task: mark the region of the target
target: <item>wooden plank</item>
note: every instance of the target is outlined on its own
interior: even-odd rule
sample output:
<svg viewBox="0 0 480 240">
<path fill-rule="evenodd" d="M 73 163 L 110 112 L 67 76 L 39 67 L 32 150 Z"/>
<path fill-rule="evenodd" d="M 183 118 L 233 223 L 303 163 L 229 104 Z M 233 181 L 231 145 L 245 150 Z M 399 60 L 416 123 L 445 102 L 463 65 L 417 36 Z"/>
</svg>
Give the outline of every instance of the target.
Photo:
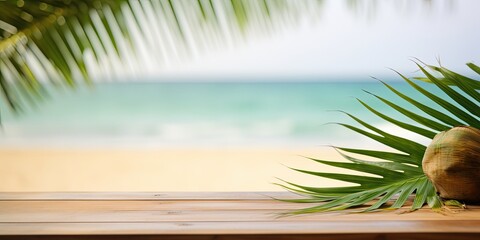
<svg viewBox="0 0 480 240">
<path fill-rule="evenodd" d="M 105 211 L 101 210 L 77 209 L 60 211 L 20 211 L 0 214 L 0 223 L 6 223 L 13 222 L 18 223 L 27 222 L 31 223 L 72 222 L 80 223 L 97 222 L 185 222 L 193 222 L 212 221 L 216 222 L 229 221 L 239 222 L 262 221 L 273 221 L 277 222 L 288 221 L 296 221 L 300 222 L 311 221 L 324 221 L 328 220 L 333 222 L 344 221 L 363 221 L 372 218 L 378 221 L 387 221 L 392 220 L 401 221 L 424 220 L 436 221 L 455 220 L 475 220 L 480 221 L 480 214 L 476 211 L 466 211 L 457 214 L 443 215 L 436 213 L 426 209 L 415 213 L 405 214 L 397 214 L 390 212 L 383 212 L 363 214 L 327 213 L 294 216 L 279 218 L 279 214 L 286 211 L 263 210 L 259 209 L 249 210 L 205 210 L 201 209 L 195 210 L 183 210 L 179 209 L 152 211 L 131 211 L 111 210 Z"/>
<path fill-rule="evenodd" d="M 277 198 L 298 198 L 298 196 L 289 192 L 0 192 L 0 201 L 19 200 L 62 200 L 66 201 L 83 200 L 118 200 L 122 201 L 127 200 L 190 200 L 194 199 L 203 200 L 225 200 L 229 199 L 234 200 L 255 200 Z"/>
<path fill-rule="evenodd" d="M 111 201 L 110 200 L 100 201 L 96 200 L 92 201 L 82 201 L 78 200 L 70 201 L 61 201 L 57 200 L 45 201 L 27 201 L 22 200 L 18 201 L 0 201 L 0 213 L 21 212 L 56 211 L 65 211 L 81 209 L 95 211 L 97 210 L 102 211 L 114 210 L 123 211 L 142 211 L 181 210 L 274 210 L 292 210 L 319 205 L 314 203 L 302 204 L 284 202 L 273 200 L 188 200 L 176 201 L 168 200 L 146 201 L 121 201 L 117 200 Z M 458 215 L 467 214 L 470 212 L 480 211 L 480 206 L 468 205 L 468 208 L 464 210 L 457 210 Z M 430 210 L 423 209 L 419 211 L 427 211 L 432 215 L 434 212 Z M 383 211 L 389 214 L 393 212 L 398 213 L 398 211 Z M 408 209 L 406 206 L 401 212 Z M 440 216 L 439 214 L 435 213 L 435 216 Z"/>
<path fill-rule="evenodd" d="M 472 206 L 468 209 L 454 213 L 440 214 L 425 208 L 409 214 L 398 214 L 399 212 L 387 211 L 364 214 L 350 214 L 343 212 L 334 212 L 278 218 L 278 213 L 309 206 L 275 201 L 261 193 L 168 193 L 152 199 L 152 193 L 68 193 L 50 193 L 4 194 L 0 195 L 0 238 L 7 236 L 40 236 L 53 235 L 57 236 L 94 235 L 99 238 L 112 236 L 127 235 L 144 236 L 155 235 L 160 239 L 168 235 L 174 239 L 185 235 L 203 237 L 210 236 L 205 239 L 239 239 L 245 235 L 248 240 L 260 235 L 273 237 L 288 234 L 303 239 L 304 234 L 315 234 L 325 236 L 332 234 L 340 234 L 357 239 L 363 239 L 358 236 L 386 236 L 391 237 L 400 234 L 431 234 L 423 236 L 446 236 L 451 233 L 464 233 L 467 238 L 476 234 L 480 239 L 480 206 Z M 284 193 L 270 193 L 270 197 L 289 196 Z M 404 207 L 400 212 L 409 209 Z M 15 194 L 19 199 L 12 198 Z"/>
<path fill-rule="evenodd" d="M 24 223 L 20 224 L 16 223 L 0 223 L 0 235 L 95 235 L 99 234 L 104 235 L 113 234 L 117 235 L 148 234 L 175 235 L 221 235 L 244 234 L 337 234 L 380 233 L 475 233 L 480 234 L 479 221 L 450 220 L 446 221 L 380 221 L 371 220 L 367 221 L 320 221 L 300 222 L 296 221 L 272 222 L 210 222 L 206 221 L 202 222 L 159 222 L 133 223 L 129 222 L 119 223 Z"/>
<path fill-rule="evenodd" d="M 377 240 L 381 239 L 396 240 L 430 240 L 450 240 L 454 239 L 473 240 L 478 240 L 478 234 L 440 233 L 418 233 L 414 234 L 404 233 L 394 233 L 390 234 L 374 233 L 367 233 L 363 234 L 296 234 L 268 235 L 264 234 L 260 235 L 57 235 L 35 236 L 0 236 L 0 240 L 94 240 L 98 239 L 105 240 L 296 240 L 330 240 L 334 239 L 351 240 Z"/>
<path fill-rule="evenodd" d="M 303 207 L 313 206 L 311 204 L 303 205 L 281 202 L 274 200 L 214 200 L 150 201 L 100 201 L 96 200 L 74 201 L 25 201 L 0 201 L 0 222 L 118 222 L 157 222 L 180 221 L 249 221 L 253 219 L 260 221 L 289 221 L 293 218 L 297 221 L 320 221 L 330 219 L 334 221 L 341 221 L 346 220 L 359 221 L 364 220 L 366 216 L 381 220 L 454 220 L 458 219 L 467 220 L 480 220 L 479 207 L 475 206 L 460 212 L 440 214 L 427 209 L 422 209 L 414 213 L 406 214 L 398 214 L 399 212 L 408 211 L 408 207 L 397 211 L 387 211 L 365 214 L 348 214 L 344 212 L 333 212 L 278 218 L 280 214 Z"/>
<path fill-rule="evenodd" d="M 47 201 L 43 200 L 39 201 L 22 201 L 0 201 L 0 212 L 37 211 L 59 211 L 75 209 L 106 210 L 120 210 L 125 211 L 132 210 L 152 210 L 156 211 L 161 210 L 194 210 L 198 209 L 207 210 L 252 210 L 256 209 L 269 210 L 291 210 L 303 207 L 313 206 L 316 204 L 308 204 L 302 205 L 278 201 L 268 200 L 189 200 L 176 201 L 168 200 L 142 201 L 122 201 L 116 200 L 112 201 L 108 200 L 102 201 L 82 201 L 78 200 L 70 201 L 65 201 L 53 200 Z"/>
</svg>

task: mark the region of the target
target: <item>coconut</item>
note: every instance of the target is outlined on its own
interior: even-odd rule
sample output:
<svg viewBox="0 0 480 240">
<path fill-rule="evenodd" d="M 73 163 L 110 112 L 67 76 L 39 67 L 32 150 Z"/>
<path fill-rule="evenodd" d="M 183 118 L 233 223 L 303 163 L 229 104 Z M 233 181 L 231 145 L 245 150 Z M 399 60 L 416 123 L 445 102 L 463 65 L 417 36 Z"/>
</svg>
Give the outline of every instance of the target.
<svg viewBox="0 0 480 240">
<path fill-rule="evenodd" d="M 438 194 L 445 199 L 452 199 L 470 202 L 480 202 L 480 130 L 469 126 L 460 126 L 437 134 L 427 148 L 422 161 L 422 167 L 424 172 L 434 185 Z"/>
</svg>

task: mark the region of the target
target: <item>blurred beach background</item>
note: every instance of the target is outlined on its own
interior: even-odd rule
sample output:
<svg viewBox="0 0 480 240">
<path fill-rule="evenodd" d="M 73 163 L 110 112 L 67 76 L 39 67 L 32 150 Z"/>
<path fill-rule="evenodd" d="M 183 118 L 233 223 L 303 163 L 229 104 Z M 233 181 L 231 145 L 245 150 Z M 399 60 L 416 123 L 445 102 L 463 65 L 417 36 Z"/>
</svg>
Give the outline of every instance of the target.
<svg viewBox="0 0 480 240">
<path fill-rule="evenodd" d="M 355 98 L 365 100 L 378 111 L 393 118 L 402 118 L 399 114 L 363 90 L 385 97 L 400 105 L 407 105 L 370 75 L 380 79 L 419 101 L 424 101 L 388 67 L 393 68 L 411 77 L 419 75 L 409 58 L 416 57 L 429 63 L 436 63 L 439 57 L 442 64 L 456 71 L 469 75 L 463 64 L 469 61 L 479 62 L 478 45 L 480 41 L 480 16 L 477 12 L 480 2 L 471 0 L 403 1 L 291 0 L 282 11 L 268 13 L 276 18 L 267 24 L 265 12 L 249 12 L 250 20 L 247 34 L 238 34 L 228 26 L 221 30 L 187 35 L 188 41 L 195 42 L 202 37 L 219 41 L 204 45 L 188 44 L 160 57 L 157 52 L 170 47 L 165 43 L 150 39 L 137 41 L 145 48 L 137 58 L 128 62 L 127 67 L 92 65 L 90 70 L 95 79 L 93 86 L 80 87 L 74 91 L 50 88 L 46 101 L 28 107 L 20 114 L 3 111 L 0 138 L 0 191 L 276 191 L 282 189 L 273 184 L 279 178 L 315 186 L 336 186 L 343 183 L 296 173 L 287 167 L 337 171 L 333 168 L 313 163 L 304 157 L 341 160 L 341 156 L 329 146 L 378 149 L 382 146 L 334 123 L 354 123 L 342 111 L 348 112 L 375 126 L 427 144 L 428 140 L 387 123 L 365 109 Z"/>
</svg>

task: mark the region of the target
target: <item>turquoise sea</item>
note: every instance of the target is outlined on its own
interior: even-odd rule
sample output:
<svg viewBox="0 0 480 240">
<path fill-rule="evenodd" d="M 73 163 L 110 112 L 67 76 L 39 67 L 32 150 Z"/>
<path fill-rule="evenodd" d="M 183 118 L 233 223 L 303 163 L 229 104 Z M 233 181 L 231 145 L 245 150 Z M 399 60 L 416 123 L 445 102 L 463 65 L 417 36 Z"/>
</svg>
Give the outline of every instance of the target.
<svg viewBox="0 0 480 240">
<path fill-rule="evenodd" d="M 37 106 L 16 116 L 3 110 L 3 131 L 0 135 L 0 147 L 21 146 L 86 147 L 253 147 L 312 147 L 331 144 L 342 145 L 367 145 L 372 143 L 356 134 L 340 126 L 328 123 L 337 122 L 352 123 L 348 116 L 335 110 L 342 110 L 361 118 L 372 125 L 412 138 L 419 137 L 404 132 L 380 119 L 361 106 L 356 97 L 363 100 L 379 111 L 402 120 L 402 116 L 362 90 L 371 92 L 392 100 L 403 106 L 407 105 L 377 81 L 356 81 L 322 82 L 222 82 L 199 83 L 183 82 L 178 83 L 132 82 L 102 83 L 96 84 L 94 88 L 84 88 L 73 91 L 53 91 L 50 98 Z M 403 82 L 390 82 L 391 85 L 409 95 L 421 99 L 416 91 Z"/>
</svg>

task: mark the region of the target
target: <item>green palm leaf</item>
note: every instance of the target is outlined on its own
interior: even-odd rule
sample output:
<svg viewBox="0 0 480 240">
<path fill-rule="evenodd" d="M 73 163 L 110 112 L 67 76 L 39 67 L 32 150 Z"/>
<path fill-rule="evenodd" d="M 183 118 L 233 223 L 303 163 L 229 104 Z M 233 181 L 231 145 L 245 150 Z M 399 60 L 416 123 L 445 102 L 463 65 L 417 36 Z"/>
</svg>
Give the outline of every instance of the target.
<svg viewBox="0 0 480 240">
<path fill-rule="evenodd" d="M 321 1 L 262 0 L 144 0 L 77 0 L 73 1 L 59 0 L 8 0 L 0 2 L 0 100 L 0 111 L 6 105 L 16 112 L 47 97 L 52 86 L 62 89 L 74 88 L 81 84 L 90 84 L 99 78 L 124 74 L 124 69 L 130 69 L 133 74 L 146 69 L 141 69 L 142 63 L 148 63 L 153 68 L 166 62 L 178 60 L 184 56 L 197 55 L 207 47 L 215 47 L 223 43 L 236 44 L 241 37 L 251 33 L 269 33 L 286 24 L 295 23 L 295 19 L 309 10 L 321 7 Z"/>
<path fill-rule="evenodd" d="M 433 209 L 438 209 L 444 204 L 436 192 L 433 185 L 423 172 L 421 165 L 426 147 L 411 140 L 388 133 L 373 126 L 349 113 L 346 114 L 366 129 L 347 124 L 340 125 L 398 151 L 394 152 L 351 148 L 334 147 L 345 160 L 344 162 L 315 159 L 310 159 L 320 164 L 356 171 L 360 174 L 343 174 L 323 172 L 317 172 L 292 168 L 294 170 L 302 173 L 345 182 L 354 185 L 346 187 L 315 187 L 305 186 L 285 181 L 280 185 L 290 191 L 308 197 L 304 199 L 287 200 L 290 202 L 307 203 L 322 203 L 320 205 L 287 213 L 288 214 L 300 214 L 317 212 L 342 210 L 360 206 L 363 213 L 383 209 L 397 209 L 403 207 L 411 195 L 416 195 L 409 209 L 414 210 L 421 208 L 426 204 Z M 480 81 L 466 77 L 442 67 L 429 66 L 423 67 L 417 64 L 419 68 L 426 77 L 410 79 L 398 73 L 400 77 L 421 94 L 432 101 L 436 106 L 426 105 L 402 93 L 385 82 L 381 83 L 411 106 L 408 109 L 375 94 L 369 93 L 374 97 L 409 119 L 411 123 L 401 121 L 379 112 L 362 100 L 357 99 L 365 108 L 384 120 L 409 131 L 431 139 L 439 132 L 461 125 L 468 125 L 479 128 L 480 105 L 478 88 Z M 430 87 L 434 86 L 451 99 L 440 97 L 414 81 L 414 79 L 431 83 Z M 469 63 L 471 69 L 480 75 L 480 70 L 476 65 Z M 427 68 L 441 76 L 436 78 Z M 371 160 L 360 159 L 365 157 Z M 358 158 L 350 154 L 355 154 Z"/>
</svg>

